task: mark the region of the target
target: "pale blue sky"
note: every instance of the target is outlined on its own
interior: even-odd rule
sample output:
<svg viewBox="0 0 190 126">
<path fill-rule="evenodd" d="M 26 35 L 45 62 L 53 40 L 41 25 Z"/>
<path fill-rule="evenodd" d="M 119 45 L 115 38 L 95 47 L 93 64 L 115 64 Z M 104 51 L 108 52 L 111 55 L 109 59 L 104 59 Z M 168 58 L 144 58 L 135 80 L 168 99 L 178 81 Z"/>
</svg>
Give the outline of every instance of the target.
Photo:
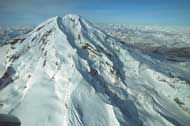
<svg viewBox="0 0 190 126">
<path fill-rule="evenodd" d="M 58 16 L 63 16 L 68 13 L 78 14 L 86 18 L 92 22 L 97 23 L 106 23 L 129 24 L 143 24 L 166 25 L 190 25 L 190 0 L 0 0 L 0 25 L 10 25 L 25 24 L 36 25 L 47 19 L 51 17 Z"/>
</svg>

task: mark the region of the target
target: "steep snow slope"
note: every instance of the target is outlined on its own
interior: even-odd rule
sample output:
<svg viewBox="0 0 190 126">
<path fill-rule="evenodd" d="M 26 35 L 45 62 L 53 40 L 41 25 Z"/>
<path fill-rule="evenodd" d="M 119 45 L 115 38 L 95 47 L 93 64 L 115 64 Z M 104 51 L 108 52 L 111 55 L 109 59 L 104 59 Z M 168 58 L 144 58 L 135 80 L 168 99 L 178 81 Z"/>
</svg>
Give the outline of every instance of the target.
<svg viewBox="0 0 190 126">
<path fill-rule="evenodd" d="M 186 126 L 190 125 L 190 85 L 182 78 L 189 74 L 179 74 L 181 76 L 172 76 L 166 73 L 178 74 L 178 69 L 173 62 L 163 59 L 155 58 L 150 55 L 143 54 L 141 51 L 115 39 L 109 36 L 84 19 L 79 16 L 73 15 L 67 15 L 64 17 L 55 17 L 41 24 L 30 33 L 17 38 L 9 42 L 10 50 L 8 48 L 6 68 L 0 78 L 0 113 L 7 113 L 15 115 L 19 117 L 23 126 L 175 126 Z"/>
</svg>

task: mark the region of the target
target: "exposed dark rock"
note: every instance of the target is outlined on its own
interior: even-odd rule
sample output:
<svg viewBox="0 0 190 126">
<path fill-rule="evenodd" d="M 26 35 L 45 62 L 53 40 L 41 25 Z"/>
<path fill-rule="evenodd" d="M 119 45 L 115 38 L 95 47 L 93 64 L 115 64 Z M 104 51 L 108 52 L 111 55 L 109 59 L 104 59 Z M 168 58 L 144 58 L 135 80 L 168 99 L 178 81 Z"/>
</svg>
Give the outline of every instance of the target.
<svg viewBox="0 0 190 126">
<path fill-rule="evenodd" d="M 6 86 L 12 82 L 13 82 L 12 76 L 16 73 L 15 71 L 12 67 L 8 67 L 6 71 L 2 77 L 0 79 L 0 89 L 2 89 L 6 87 Z"/>
<path fill-rule="evenodd" d="M 20 126 L 21 125 L 21 121 L 16 117 L 12 115 L 6 114 L 0 114 L 0 126 Z"/>
<path fill-rule="evenodd" d="M 92 76 L 98 75 L 96 74 L 98 73 L 97 70 L 93 69 L 92 69 L 91 68 L 90 73 Z"/>
<path fill-rule="evenodd" d="M 174 100 L 178 105 L 184 105 L 186 104 L 182 102 L 182 100 L 181 102 L 177 96 Z"/>
</svg>

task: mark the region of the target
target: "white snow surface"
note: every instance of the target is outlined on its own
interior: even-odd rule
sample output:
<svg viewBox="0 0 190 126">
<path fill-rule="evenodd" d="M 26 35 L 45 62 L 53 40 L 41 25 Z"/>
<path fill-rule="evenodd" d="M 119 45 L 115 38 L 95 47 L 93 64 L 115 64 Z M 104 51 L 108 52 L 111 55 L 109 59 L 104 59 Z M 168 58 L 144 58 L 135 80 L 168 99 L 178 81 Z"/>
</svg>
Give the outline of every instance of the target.
<svg viewBox="0 0 190 126">
<path fill-rule="evenodd" d="M 48 20 L 36 27 L 33 31 L 14 40 L 10 43 L 0 48 L 0 51 L 6 53 L 4 57 L 1 53 L 0 78 L 0 113 L 12 114 L 16 116 L 21 120 L 22 126 L 190 126 L 190 86 L 189 82 L 190 72 L 190 67 L 189 62 L 179 62 L 169 61 L 165 59 L 156 58 L 151 55 L 145 54 L 136 48 L 131 47 L 108 35 L 97 28 L 91 23 L 79 16 L 70 14 L 63 17 L 55 17 Z"/>
</svg>

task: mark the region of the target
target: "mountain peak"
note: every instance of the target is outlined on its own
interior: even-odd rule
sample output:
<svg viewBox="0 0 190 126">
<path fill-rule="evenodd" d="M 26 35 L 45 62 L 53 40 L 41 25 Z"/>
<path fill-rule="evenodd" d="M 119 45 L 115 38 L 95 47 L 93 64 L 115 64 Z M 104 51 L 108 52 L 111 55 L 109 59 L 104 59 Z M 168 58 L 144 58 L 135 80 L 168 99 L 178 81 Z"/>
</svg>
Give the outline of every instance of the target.
<svg viewBox="0 0 190 126">
<path fill-rule="evenodd" d="M 81 32 L 85 33 L 94 31 L 94 30 L 96 31 L 100 31 L 100 30 L 93 26 L 94 25 L 83 18 L 81 16 L 72 14 L 68 14 L 63 17 L 59 16 L 54 16 L 56 17 L 51 18 L 37 26 L 33 31 L 32 33 L 37 32 L 41 32 L 46 31 L 52 29 L 54 29 L 60 32 L 64 32 L 68 31 L 72 33 Z"/>
<path fill-rule="evenodd" d="M 108 93 L 109 97 L 115 93 L 108 89 L 112 87 L 115 83 L 122 83 L 123 79 L 119 74 L 117 75 L 118 72 L 123 73 L 119 66 L 120 61 L 117 61 L 118 58 L 116 53 L 112 49 L 112 44 L 118 45 L 115 40 L 110 39 L 104 34 L 89 23 L 84 19 L 79 16 L 73 15 L 67 15 L 63 17 L 55 17 L 48 20 L 41 24 L 31 32 L 22 38 L 18 38 L 11 44 L 11 48 L 7 57 L 7 69 L 2 78 L 4 79 L 1 89 L 8 93 L 12 93 L 6 90 L 19 89 L 18 96 L 13 100 L 10 96 L 7 100 L 11 101 L 5 105 L 9 107 L 0 109 L 2 113 L 11 113 L 16 115 L 21 118 L 23 125 L 31 126 L 36 124 L 36 117 L 40 120 L 44 120 L 44 115 L 37 114 L 36 112 L 43 111 L 45 115 L 50 112 L 55 118 L 50 119 L 50 123 L 55 123 L 59 125 L 70 125 L 69 123 L 76 125 L 80 122 L 75 122 L 78 116 L 70 118 L 71 115 L 69 113 L 73 111 L 76 115 L 81 116 L 77 106 L 83 104 L 81 100 L 80 95 L 87 100 L 85 104 L 91 103 L 95 100 L 101 100 L 97 94 L 95 94 L 96 91 L 101 92 L 106 89 Z M 103 111 L 101 107 L 96 111 L 100 111 L 94 116 L 97 119 L 91 120 L 93 125 L 98 125 L 97 120 L 100 120 L 101 118 L 98 113 Z M 116 118 L 109 117 L 112 122 L 106 121 L 107 125 L 114 125 L 118 123 Z M 105 118 L 107 118 L 105 113 L 110 113 L 110 110 L 101 114 Z M 95 103 L 99 106 L 107 104 L 100 101 L 100 103 Z M 29 113 L 31 114 L 26 117 L 22 112 Z M 105 99 L 108 103 L 114 101 L 113 97 L 110 101 Z M 92 99 L 87 99 L 89 95 L 91 95 Z M 33 106 L 38 106 L 37 110 L 32 107 Z M 126 100 L 126 95 L 121 98 Z M 75 95 L 74 91 L 79 92 Z M 113 108 L 111 108 L 111 113 L 113 112 Z M 28 108 L 32 108 L 33 112 Z M 38 101 L 42 99 L 45 101 Z M 73 120 L 72 121 L 68 123 L 69 120 Z M 55 108 L 56 105 L 59 108 Z M 30 120 L 26 119 L 30 117 Z M 82 118 L 78 120 L 82 121 Z M 86 118 L 88 117 L 85 113 Z M 12 83 L 17 83 L 16 85 Z M 119 87 L 114 87 L 119 89 Z"/>
<path fill-rule="evenodd" d="M 74 14 L 67 14 L 63 17 L 66 18 L 68 18 L 78 20 L 80 17 L 81 19 L 81 16 Z"/>
</svg>

